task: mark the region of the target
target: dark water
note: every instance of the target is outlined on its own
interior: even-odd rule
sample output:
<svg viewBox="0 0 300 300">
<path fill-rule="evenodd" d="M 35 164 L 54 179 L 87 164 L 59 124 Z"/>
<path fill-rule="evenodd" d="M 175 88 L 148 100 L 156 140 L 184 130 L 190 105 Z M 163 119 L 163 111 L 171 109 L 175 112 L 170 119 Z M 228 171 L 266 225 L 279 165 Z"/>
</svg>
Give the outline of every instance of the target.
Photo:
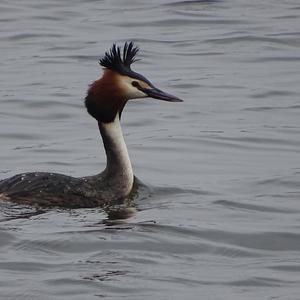
<svg viewBox="0 0 300 300">
<path fill-rule="evenodd" d="M 0 299 L 7 299 L 190 299 L 300 299 L 300 68 L 300 4 L 299 0 L 239 1 L 157 1 L 30 0 L 24 1 L 2 0 L 0 4 L 1 83 L 0 136 L 0 179 L 27 171 L 53 171 L 75 176 L 94 175 L 104 167 L 105 160 L 95 121 L 86 114 L 83 104 L 86 88 L 101 72 L 96 60 L 116 41 L 135 40 L 141 48 L 141 61 L 135 64 L 135 70 L 144 74 L 158 86 L 184 99 L 184 103 L 175 104 L 149 100 L 130 102 L 123 115 L 123 127 L 136 175 L 148 186 L 148 191 L 141 191 L 135 216 L 120 224 L 105 224 L 106 214 L 99 209 L 50 211 L 32 216 L 29 211 L 16 218 L 20 211 L 18 207 L 2 208 L 0 227 Z"/>
</svg>

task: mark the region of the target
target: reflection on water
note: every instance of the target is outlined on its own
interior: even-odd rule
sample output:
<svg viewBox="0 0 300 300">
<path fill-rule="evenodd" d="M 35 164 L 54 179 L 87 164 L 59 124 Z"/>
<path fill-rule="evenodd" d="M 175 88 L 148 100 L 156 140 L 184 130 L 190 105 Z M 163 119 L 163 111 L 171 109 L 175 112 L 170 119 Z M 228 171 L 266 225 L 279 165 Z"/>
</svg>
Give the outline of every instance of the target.
<svg viewBox="0 0 300 300">
<path fill-rule="evenodd" d="M 149 99 L 129 102 L 122 116 L 125 137 L 137 177 L 141 180 L 136 201 L 128 206 L 120 205 L 105 211 L 98 209 L 60 210 L 41 210 L 1 203 L 0 228 L 0 299 L 96 299 L 100 298 L 161 299 L 222 299 L 299 299 L 300 286 L 299 235 L 300 158 L 299 87 L 300 48 L 299 29 L 300 6 L 297 0 L 280 1 L 170 1 L 100 1 L 78 0 L 74 2 L 50 0 L 40 2 L 32 0 L 23 2 L 12 0 L 0 3 L 1 43 L 0 179 L 28 171 L 52 171 L 74 176 L 84 176 L 99 173 L 105 166 L 104 153 L 95 122 L 85 112 L 83 101 L 88 84 L 95 80 L 101 71 L 97 63 L 99 56 L 116 41 L 135 40 L 141 48 L 141 60 L 132 68 L 151 78 L 153 83 L 185 100 L 183 104 L 173 105 Z"/>
</svg>

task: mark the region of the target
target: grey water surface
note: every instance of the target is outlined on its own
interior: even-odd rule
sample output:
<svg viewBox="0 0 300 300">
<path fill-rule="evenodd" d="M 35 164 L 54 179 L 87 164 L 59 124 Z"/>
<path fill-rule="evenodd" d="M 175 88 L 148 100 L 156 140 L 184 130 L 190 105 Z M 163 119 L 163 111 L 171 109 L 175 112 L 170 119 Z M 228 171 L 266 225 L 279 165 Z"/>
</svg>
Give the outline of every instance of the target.
<svg viewBox="0 0 300 300">
<path fill-rule="evenodd" d="M 146 185 L 140 191 L 136 206 L 137 214 L 122 222 L 105 222 L 107 215 L 100 209 L 52 210 L 33 213 L 28 209 L 2 204 L 0 216 L 0 299 L 44 300 L 57 299 L 187 299 L 223 300 L 228 299 L 269 299 L 300 300 L 300 2 L 296 0 L 279 1 L 209 0 L 196 1 L 78 0 L 1 0 L 0 5 L 0 179 L 22 172 L 33 171 L 57 172 L 75 176 L 98 174 L 105 166 L 105 157 L 95 121 L 86 113 L 83 102 L 88 85 L 102 74 L 97 60 L 113 43 L 133 40 L 141 47 L 140 60 L 133 66 L 134 70 L 143 74 L 159 87 L 184 99 L 185 103 L 170 103 L 149 99 L 133 101 L 126 106 L 122 119 L 124 132 L 136 176 Z"/>
</svg>

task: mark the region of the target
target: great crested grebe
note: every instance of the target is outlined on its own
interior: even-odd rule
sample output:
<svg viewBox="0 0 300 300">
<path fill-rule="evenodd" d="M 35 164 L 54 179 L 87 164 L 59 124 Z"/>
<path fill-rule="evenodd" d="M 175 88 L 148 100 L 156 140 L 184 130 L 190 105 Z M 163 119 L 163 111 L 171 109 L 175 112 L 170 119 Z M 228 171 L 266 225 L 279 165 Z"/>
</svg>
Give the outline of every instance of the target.
<svg viewBox="0 0 300 300">
<path fill-rule="evenodd" d="M 31 205 L 42 207 L 54 207 L 77 208 L 103 206 L 124 199 L 130 195 L 134 186 L 134 176 L 126 145 L 123 136 L 120 124 L 120 118 L 124 107 L 128 100 L 133 99 L 150 97 L 171 102 L 181 102 L 182 100 L 158 89 L 145 77 L 131 70 L 131 64 L 136 61 L 135 57 L 139 49 L 131 42 L 125 42 L 122 53 L 121 48 L 114 44 L 99 62 L 104 69 L 103 76 L 90 85 L 85 100 L 85 105 L 89 114 L 97 120 L 99 129 L 101 134 L 107 158 L 107 164 L 105 169 L 102 173 L 92 176 L 79 178 L 53 173 L 39 172 L 19 174 L 7 179 L 0 181 L 0 201 L 8 201 L 20 204 Z"/>
</svg>

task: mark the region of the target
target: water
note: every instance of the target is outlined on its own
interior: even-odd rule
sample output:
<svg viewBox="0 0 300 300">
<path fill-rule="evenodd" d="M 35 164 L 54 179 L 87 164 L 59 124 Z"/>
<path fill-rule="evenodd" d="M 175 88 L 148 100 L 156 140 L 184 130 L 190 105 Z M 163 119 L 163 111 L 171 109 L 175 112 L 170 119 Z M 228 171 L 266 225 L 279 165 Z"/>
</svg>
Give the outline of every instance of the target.
<svg viewBox="0 0 300 300">
<path fill-rule="evenodd" d="M 101 209 L 53 210 L 36 215 L 22 211 L 17 207 L 2 207 L 0 227 L 0 299 L 7 299 L 184 299 L 299 299 L 300 289 L 300 139 L 299 103 L 300 87 L 300 5 L 298 0 L 241 1 L 173 1 L 169 0 L 139 1 L 130 0 L 122 1 L 62 0 L 29 1 L 3 0 L 0 5 L 0 40 L 1 46 L 0 179 L 25 171 L 53 171 L 75 176 L 97 174 L 106 164 L 95 121 L 85 112 L 83 101 L 87 86 L 102 73 L 96 61 L 115 41 L 135 40 L 141 49 L 140 60 L 134 67 L 161 88 L 184 99 L 185 103 L 169 103 L 152 100 L 131 101 L 123 113 L 123 128 L 136 175 L 147 185 L 146 191 L 141 190 L 137 206 L 138 212 L 124 223 L 114 224 L 103 222 L 107 217 Z"/>
</svg>

